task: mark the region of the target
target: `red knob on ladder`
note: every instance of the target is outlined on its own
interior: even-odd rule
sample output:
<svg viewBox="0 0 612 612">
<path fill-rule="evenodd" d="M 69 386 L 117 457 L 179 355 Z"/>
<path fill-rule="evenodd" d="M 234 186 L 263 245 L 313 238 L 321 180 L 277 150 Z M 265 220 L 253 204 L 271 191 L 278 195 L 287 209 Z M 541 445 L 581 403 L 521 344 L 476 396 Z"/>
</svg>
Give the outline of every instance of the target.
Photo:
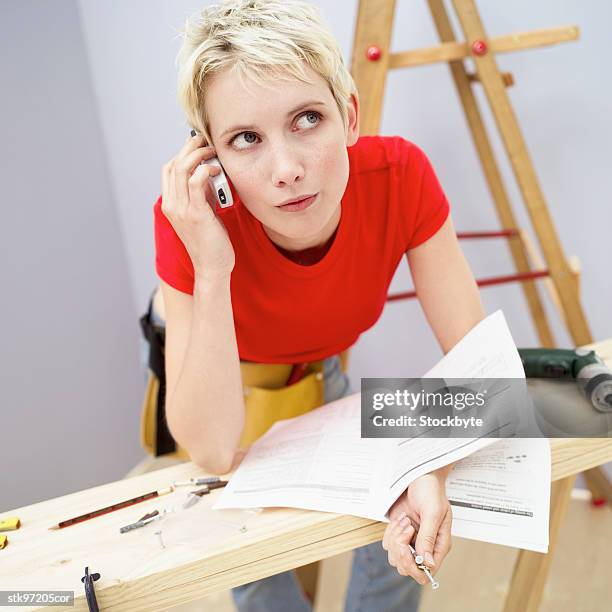
<svg viewBox="0 0 612 612">
<path fill-rule="evenodd" d="M 376 61 L 380 59 L 382 53 L 380 48 L 376 45 L 372 45 L 368 47 L 366 54 L 368 60 L 372 61 Z"/>
<path fill-rule="evenodd" d="M 472 43 L 472 51 L 474 55 L 481 56 L 485 55 L 487 53 L 488 49 L 486 42 L 482 40 L 477 40 Z"/>
</svg>

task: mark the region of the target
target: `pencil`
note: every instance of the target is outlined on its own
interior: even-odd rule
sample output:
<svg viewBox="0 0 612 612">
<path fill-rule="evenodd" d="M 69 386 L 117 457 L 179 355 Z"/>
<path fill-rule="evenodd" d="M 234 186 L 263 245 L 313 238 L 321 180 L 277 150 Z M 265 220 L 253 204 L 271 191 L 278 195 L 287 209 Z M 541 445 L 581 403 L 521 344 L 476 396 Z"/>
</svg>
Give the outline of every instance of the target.
<svg viewBox="0 0 612 612">
<path fill-rule="evenodd" d="M 174 490 L 174 485 L 170 487 L 150 492 L 128 500 L 114 504 L 110 506 L 101 509 L 95 510 L 73 518 L 65 520 L 49 528 L 51 530 L 56 530 L 64 528 L 123 508 L 128 507 L 137 503 L 158 497 L 170 493 Z"/>
</svg>

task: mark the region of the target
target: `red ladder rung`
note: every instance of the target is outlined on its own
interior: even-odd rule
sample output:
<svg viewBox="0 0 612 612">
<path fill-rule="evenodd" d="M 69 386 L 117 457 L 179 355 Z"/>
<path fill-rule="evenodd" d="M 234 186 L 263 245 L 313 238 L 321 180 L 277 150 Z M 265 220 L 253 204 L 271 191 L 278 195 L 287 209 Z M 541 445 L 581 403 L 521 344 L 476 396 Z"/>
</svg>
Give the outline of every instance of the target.
<svg viewBox="0 0 612 612">
<path fill-rule="evenodd" d="M 480 279 L 476 281 L 477 285 L 481 287 L 535 279 L 549 276 L 549 270 L 541 270 L 502 276 Z M 413 298 L 417 296 L 416 291 L 414 291 L 392 294 L 387 297 L 387 301 L 394 301 Z"/>
<path fill-rule="evenodd" d="M 459 232 L 456 233 L 458 239 L 470 239 L 483 238 L 506 237 L 515 237 L 519 235 L 519 229 L 507 229 L 509 230 L 487 231 Z"/>
</svg>

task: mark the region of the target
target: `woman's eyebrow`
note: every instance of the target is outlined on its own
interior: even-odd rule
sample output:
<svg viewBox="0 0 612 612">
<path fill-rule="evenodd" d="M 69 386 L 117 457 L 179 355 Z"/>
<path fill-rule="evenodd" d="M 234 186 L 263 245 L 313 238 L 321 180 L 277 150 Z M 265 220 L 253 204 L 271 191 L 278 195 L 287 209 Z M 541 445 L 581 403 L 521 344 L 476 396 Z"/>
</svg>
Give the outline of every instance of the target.
<svg viewBox="0 0 612 612">
<path fill-rule="evenodd" d="M 313 100 L 301 104 L 297 107 L 287 112 L 287 117 L 307 107 L 312 106 L 324 106 L 327 104 L 325 102 L 317 100 Z M 254 125 L 242 125 L 240 126 L 234 126 L 225 130 L 220 136 L 220 138 L 224 137 L 227 134 L 239 130 L 252 130 L 258 128 Z"/>
</svg>

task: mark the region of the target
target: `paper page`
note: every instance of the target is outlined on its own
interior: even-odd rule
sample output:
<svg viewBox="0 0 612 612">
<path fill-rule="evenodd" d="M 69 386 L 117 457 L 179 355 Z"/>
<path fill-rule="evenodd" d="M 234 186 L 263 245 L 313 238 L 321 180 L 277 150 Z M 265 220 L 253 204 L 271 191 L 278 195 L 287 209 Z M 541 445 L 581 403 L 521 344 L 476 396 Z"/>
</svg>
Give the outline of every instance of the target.
<svg viewBox="0 0 612 612">
<path fill-rule="evenodd" d="M 502 311 L 498 310 L 480 322 L 463 338 L 432 368 L 422 378 L 461 379 L 468 378 L 524 378 L 524 369 L 515 344 Z M 464 439 L 450 438 L 441 439 L 423 438 L 397 440 L 388 480 L 390 489 L 384 503 L 390 506 L 414 479 L 422 475 L 467 456 L 497 441 L 497 438 Z"/>
<path fill-rule="evenodd" d="M 358 393 L 328 404 L 299 417 L 278 422 L 254 444 L 217 501 L 213 509 L 277 506 L 294 507 L 349 514 L 386 521 L 389 507 L 414 479 L 421 475 L 466 456 L 495 441 L 495 439 L 430 439 L 360 438 L 360 394 Z M 502 312 L 498 310 L 475 326 L 426 376 L 459 378 L 463 377 L 514 376 L 523 373 L 522 365 Z"/>
<path fill-rule="evenodd" d="M 547 439 L 526 439 L 501 440 L 492 445 L 469 456 L 455 465 L 447 480 L 446 490 L 453 512 L 452 535 L 526 549 L 544 553 L 548 552 L 548 536 L 551 466 L 550 445 Z"/>
<path fill-rule="evenodd" d="M 384 506 L 385 520 L 388 521 L 388 509 L 406 489 L 410 483 L 420 476 L 461 459 L 497 441 L 493 438 L 484 438 L 480 439 L 470 438 L 439 439 L 425 438 L 414 438 L 412 439 L 393 440 L 394 444 L 392 458 L 389 462 L 390 467 L 386 481 L 388 486 L 385 496 L 381 501 L 381 505 Z"/>
<path fill-rule="evenodd" d="M 387 473 L 392 447 L 392 440 L 360 438 L 360 392 L 330 403 L 301 416 L 277 422 L 254 444 L 212 509 L 280 506 L 302 508 L 354 515 L 381 520 L 380 499 L 385 495 L 383 476 Z"/>
<path fill-rule="evenodd" d="M 481 321 L 463 338 L 432 368 L 422 377 L 426 378 L 525 378 L 524 369 L 517 349 L 502 311 L 498 310 Z"/>
</svg>

